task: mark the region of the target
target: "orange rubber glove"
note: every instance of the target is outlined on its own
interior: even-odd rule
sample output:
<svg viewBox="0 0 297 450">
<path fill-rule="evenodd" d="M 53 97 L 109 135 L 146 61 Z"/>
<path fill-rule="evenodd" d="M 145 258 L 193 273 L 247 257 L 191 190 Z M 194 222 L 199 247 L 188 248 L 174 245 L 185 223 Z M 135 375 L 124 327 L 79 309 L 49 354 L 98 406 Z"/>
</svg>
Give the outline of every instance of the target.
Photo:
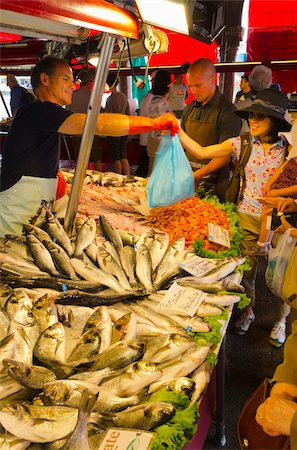
<svg viewBox="0 0 297 450">
<path fill-rule="evenodd" d="M 173 136 L 178 132 L 179 126 L 178 119 L 177 121 L 176 117 L 169 113 L 163 115 L 156 118 L 151 118 L 140 116 L 128 116 L 129 120 L 129 134 L 138 134 L 153 131 L 165 130 L 170 131 L 170 135 Z"/>
<path fill-rule="evenodd" d="M 56 200 L 57 200 L 65 195 L 66 187 L 66 181 L 64 177 L 60 171 L 59 170 L 57 174 L 58 182 L 56 194 Z"/>
</svg>

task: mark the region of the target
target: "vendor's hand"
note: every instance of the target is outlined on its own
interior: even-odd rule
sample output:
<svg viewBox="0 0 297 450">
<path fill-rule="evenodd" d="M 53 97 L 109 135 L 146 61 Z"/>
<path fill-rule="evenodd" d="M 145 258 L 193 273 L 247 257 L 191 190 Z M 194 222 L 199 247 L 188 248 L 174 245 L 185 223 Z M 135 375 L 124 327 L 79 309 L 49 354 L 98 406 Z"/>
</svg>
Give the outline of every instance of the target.
<svg viewBox="0 0 297 450">
<path fill-rule="evenodd" d="M 167 113 L 154 119 L 154 130 L 166 130 L 170 131 L 170 135 L 173 136 L 178 132 L 179 128 L 179 123 L 176 117 L 174 116 L 170 113 Z"/>
<path fill-rule="evenodd" d="M 278 200 L 277 208 L 279 212 L 293 212 L 297 211 L 297 204 L 294 200 L 293 198 L 284 198 L 280 197 Z"/>
<path fill-rule="evenodd" d="M 292 400 L 297 399 L 297 386 L 293 384 L 289 383 L 282 382 L 279 382 L 275 383 L 271 390 L 270 395 L 272 397 L 280 396 L 281 397 L 285 399 Z"/>
<path fill-rule="evenodd" d="M 195 171 L 193 175 L 194 176 L 195 188 L 195 189 L 199 189 L 198 188 L 203 178 L 200 173 L 200 169 L 199 169 Z"/>
<path fill-rule="evenodd" d="M 282 434 L 290 437 L 290 430 L 293 417 L 297 411 L 297 403 L 293 402 L 294 401 L 284 399 L 280 397 L 276 396 L 277 397 L 268 397 L 258 408 L 256 414 L 256 420 L 266 433 L 271 436 L 276 436 Z"/>
<path fill-rule="evenodd" d="M 275 233 L 282 234 L 284 234 L 288 229 L 292 229 L 293 228 L 291 224 L 285 219 L 285 216 L 280 216 L 280 219 L 282 223 L 275 231 Z"/>
<path fill-rule="evenodd" d="M 263 197 L 269 196 L 268 192 L 270 191 L 270 187 L 269 183 L 267 183 L 262 190 Z"/>
</svg>

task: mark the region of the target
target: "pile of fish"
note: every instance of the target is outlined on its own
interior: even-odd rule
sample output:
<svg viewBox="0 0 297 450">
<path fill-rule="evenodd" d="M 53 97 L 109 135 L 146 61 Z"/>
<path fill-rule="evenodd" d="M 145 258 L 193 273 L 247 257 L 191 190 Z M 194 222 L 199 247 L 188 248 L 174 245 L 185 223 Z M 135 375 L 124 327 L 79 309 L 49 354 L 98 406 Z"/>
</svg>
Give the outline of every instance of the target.
<svg viewBox="0 0 297 450">
<path fill-rule="evenodd" d="M 131 186 L 135 186 L 144 187 L 146 179 L 144 178 L 132 175 L 124 175 L 113 172 L 103 172 L 87 170 L 86 175 L 84 181 L 84 185 L 90 184 L 94 184 L 100 186 L 110 186 L 114 187 Z M 74 177 L 74 169 L 62 169 L 62 173 L 68 183 L 71 183 Z"/>
<path fill-rule="evenodd" d="M 243 257 L 214 262 L 216 267 L 202 278 L 186 276 L 179 263 L 194 255 L 190 249 L 185 250 L 184 237 L 179 238 L 170 246 L 167 234 L 150 228 L 138 236 L 114 228 L 102 214 L 97 221 L 89 218 L 77 219 L 71 238 L 67 235 L 62 225 L 49 210 L 45 210 L 29 225 L 24 225 L 24 234 L 20 236 L 8 236 L 0 240 L 0 273 L 2 281 L 0 288 L 0 422 L 4 429 L 0 434 L 0 448 L 28 448 L 33 442 L 38 448 L 57 449 L 97 449 L 105 430 L 112 427 L 152 430 L 170 420 L 176 412 L 174 406 L 166 402 L 148 402 L 150 395 L 162 388 L 188 394 L 191 404 L 200 400 L 210 378 L 211 368 L 206 359 L 212 345 L 205 342 L 199 346 L 188 332 L 205 333 L 212 330 L 205 317 L 222 315 L 222 308 L 240 301 L 239 293 L 243 292 L 240 273 L 233 270 L 245 261 Z M 207 294 L 193 317 L 166 313 L 158 306 L 173 281 L 182 286 L 203 290 Z M 220 291 L 230 291 L 230 295 L 222 295 Z"/>
<path fill-rule="evenodd" d="M 82 306 L 56 305 L 54 301 L 59 292 L 47 289 L 12 288 L 3 284 L 0 291 L 0 422 L 5 431 L 0 434 L 0 448 L 25 448 L 34 442 L 48 449 L 96 449 L 106 428 L 113 427 L 152 430 L 171 419 L 175 413 L 174 406 L 166 402 L 147 402 L 151 394 L 163 387 L 176 392 L 185 392 L 190 398 L 192 404 L 199 400 L 209 381 L 211 368 L 205 360 L 211 348 L 207 343 L 200 346 L 184 330 L 184 324 L 176 322 L 176 318 L 161 316 L 157 309 L 158 296 L 162 296 L 164 292 L 150 295 L 144 302 L 119 303 L 115 305 L 90 308 Z M 197 317 L 192 329 L 207 330 L 207 324 Z"/>
</svg>

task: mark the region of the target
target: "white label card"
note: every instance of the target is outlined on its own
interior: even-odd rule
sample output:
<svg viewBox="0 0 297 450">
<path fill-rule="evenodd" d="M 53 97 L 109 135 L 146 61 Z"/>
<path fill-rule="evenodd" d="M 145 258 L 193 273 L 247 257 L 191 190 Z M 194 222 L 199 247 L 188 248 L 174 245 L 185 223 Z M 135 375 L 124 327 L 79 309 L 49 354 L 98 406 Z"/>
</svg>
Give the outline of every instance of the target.
<svg viewBox="0 0 297 450">
<path fill-rule="evenodd" d="M 196 277 L 200 277 L 210 272 L 216 268 L 217 266 L 213 263 L 207 259 L 198 256 L 194 256 L 179 264 L 180 267 L 192 275 Z"/>
<path fill-rule="evenodd" d="M 193 317 L 200 305 L 208 295 L 200 290 L 188 287 L 179 286 L 175 281 L 166 293 L 162 300 L 158 303 L 158 309 L 180 315 Z"/>
<path fill-rule="evenodd" d="M 127 430 L 116 428 L 111 428 L 107 430 L 106 434 L 103 439 L 98 450 L 122 450 L 133 449 L 146 450 L 150 448 L 150 444 L 155 435 L 155 433 L 148 432 L 140 430 Z"/>
<path fill-rule="evenodd" d="M 230 249 L 230 244 L 229 231 L 224 228 L 220 226 L 210 223 L 208 223 L 208 237 L 209 241 L 211 241 L 226 247 Z"/>
</svg>

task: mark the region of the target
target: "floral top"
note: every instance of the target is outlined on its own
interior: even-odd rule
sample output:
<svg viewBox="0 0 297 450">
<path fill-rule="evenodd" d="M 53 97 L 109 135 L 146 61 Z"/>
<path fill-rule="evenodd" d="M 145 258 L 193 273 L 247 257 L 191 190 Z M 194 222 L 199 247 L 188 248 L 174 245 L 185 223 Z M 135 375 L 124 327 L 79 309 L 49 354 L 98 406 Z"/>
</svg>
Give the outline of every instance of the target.
<svg viewBox="0 0 297 450">
<path fill-rule="evenodd" d="M 254 137 L 251 155 L 245 168 L 246 183 L 242 199 L 237 208 L 239 212 L 253 216 L 260 217 L 263 207 L 257 199 L 257 197 L 263 197 L 262 190 L 271 176 L 272 176 L 275 171 L 284 161 L 284 144 L 281 139 L 276 143 L 272 145 L 266 154 L 265 153 L 260 141 L 257 137 Z M 241 141 L 240 136 L 235 138 L 230 139 L 233 147 L 233 151 L 237 159 L 239 159 L 241 148 Z"/>
</svg>

